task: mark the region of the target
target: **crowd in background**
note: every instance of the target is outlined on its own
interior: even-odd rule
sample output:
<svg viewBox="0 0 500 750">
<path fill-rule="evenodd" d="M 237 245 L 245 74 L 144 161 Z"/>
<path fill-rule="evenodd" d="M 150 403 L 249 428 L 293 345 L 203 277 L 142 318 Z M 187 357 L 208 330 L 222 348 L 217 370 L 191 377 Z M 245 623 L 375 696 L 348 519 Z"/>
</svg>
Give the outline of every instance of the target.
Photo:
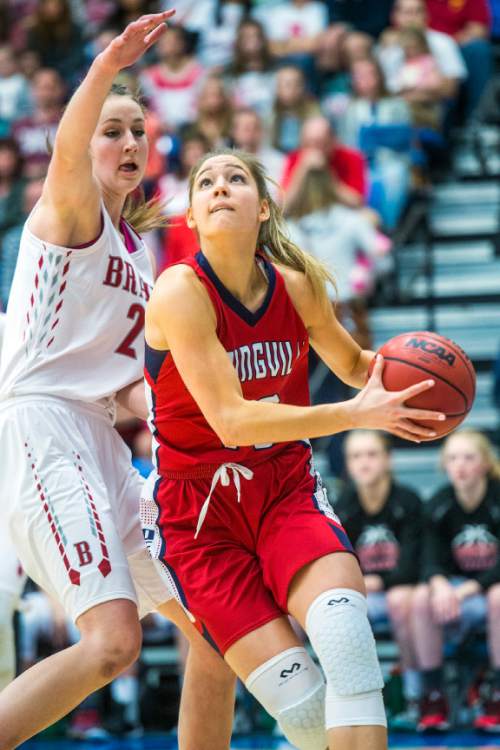
<svg viewBox="0 0 500 750">
<path fill-rule="evenodd" d="M 292 239 L 327 263 L 335 273 L 338 288 L 331 291 L 344 322 L 367 345 L 357 312 L 391 268 L 391 240 L 414 193 L 423 190 L 448 160 L 450 134 L 455 126 L 472 120 L 493 72 L 492 39 L 500 39 L 500 0 L 177 0 L 175 20 L 142 64 L 120 75 L 120 83 L 140 90 L 145 101 L 150 151 L 144 189 L 148 196 L 158 195 L 170 220 L 167 228 L 147 238 L 161 269 L 198 249 L 196 237 L 185 222 L 188 171 L 206 151 L 229 145 L 258 155 L 272 180 L 273 198 L 283 206 Z M 447 442 L 442 459 L 449 483 L 424 507 L 417 496 L 392 481 L 388 447 L 378 434 L 351 435 L 345 446 L 346 467 L 352 481 L 335 505 L 357 551 L 364 572 L 373 627 L 391 629 L 400 648 L 405 710 L 398 720 L 422 728 L 446 728 L 451 720 L 443 685 L 443 632 L 458 644 L 474 628 L 488 633 L 488 682 L 475 684 L 470 700 L 470 722 L 483 729 L 500 732 L 500 636 L 490 625 L 500 617 L 500 489 L 497 464 L 486 438 L 468 432 Z M 24 220 L 40 196 L 57 125 L 65 104 L 96 54 L 129 22 L 142 14 L 166 8 L 167 3 L 135 0 L 0 0 L 0 309 L 6 308 Z M 21 669 L 37 658 L 40 640 L 55 648 L 78 636 L 59 610 L 40 592 L 30 591 L 24 599 L 20 647 Z M 110 692 L 123 728 L 138 726 L 139 677 L 132 672 L 114 682 Z M 121 429 L 133 449 L 135 466 L 146 476 L 151 468 L 149 432 L 145 426 L 123 419 Z M 73 736 L 96 736 L 101 730 L 96 702 L 88 701 L 72 724 Z M 168 626 L 150 620 L 149 627 L 160 634 Z"/>
</svg>

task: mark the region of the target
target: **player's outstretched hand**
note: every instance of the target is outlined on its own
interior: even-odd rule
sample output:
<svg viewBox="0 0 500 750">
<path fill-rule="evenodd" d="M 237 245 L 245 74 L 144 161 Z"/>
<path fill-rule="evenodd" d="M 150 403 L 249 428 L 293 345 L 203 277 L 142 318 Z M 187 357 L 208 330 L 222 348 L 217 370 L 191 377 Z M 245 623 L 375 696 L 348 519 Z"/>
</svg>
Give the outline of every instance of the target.
<svg viewBox="0 0 500 750">
<path fill-rule="evenodd" d="M 439 412 L 406 407 L 404 402 L 434 386 L 434 380 L 426 380 L 411 386 L 401 391 L 388 391 L 384 388 L 382 380 L 383 366 L 383 357 L 378 354 L 371 376 L 366 385 L 352 400 L 354 420 L 356 428 L 375 429 L 382 429 L 407 440 L 415 442 L 420 442 L 422 438 L 430 438 L 435 437 L 435 432 L 427 427 L 418 424 L 418 420 L 429 420 L 442 421 L 447 417 Z"/>
<path fill-rule="evenodd" d="M 114 38 L 100 55 L 102 63 L 108 67 L 117 71 L 134 64 L 160 37 L 166 29 L 165 23 L 176 11 L 172 9 L 160 13 L 144 15 L 128 25 L 120 35 Z"/>
</svg>

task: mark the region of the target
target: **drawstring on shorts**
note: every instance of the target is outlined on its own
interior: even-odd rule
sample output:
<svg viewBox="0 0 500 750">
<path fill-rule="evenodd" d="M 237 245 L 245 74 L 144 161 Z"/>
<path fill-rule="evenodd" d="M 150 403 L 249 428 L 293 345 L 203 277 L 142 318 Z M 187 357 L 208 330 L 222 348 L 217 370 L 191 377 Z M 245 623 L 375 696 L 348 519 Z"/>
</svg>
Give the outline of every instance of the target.
<svg viewBox="0 0 500 750">
<path fill-rule="evenodd" d="M 252 470 L 240 464 L 228 462 L 221 464 L 215 472 L 213 476 L 210 490 L 208 495 L 204 502 L 199 514 L 196 530 L 194 537 L 196 539 L 200 531 L 206 517 L 213 492 L 219 481 L 224 486 L 229 486 L 231 478 L 229 472 L 232 472 L 232 477 L 237 493 L 237 502 L 240 503 L 241 499 L 241 487 L 240 474 L 247 480 L 251 480 L 254 475 Z"/>
</svg>

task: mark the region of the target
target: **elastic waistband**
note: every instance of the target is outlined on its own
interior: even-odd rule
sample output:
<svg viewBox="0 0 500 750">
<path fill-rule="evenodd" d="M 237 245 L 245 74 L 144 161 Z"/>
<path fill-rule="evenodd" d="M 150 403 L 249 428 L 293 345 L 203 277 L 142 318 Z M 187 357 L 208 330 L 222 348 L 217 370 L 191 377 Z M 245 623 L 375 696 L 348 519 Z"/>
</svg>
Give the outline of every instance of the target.
<svg viewBox="0 0 500 750">
<path fill-rule="evenodd" d="M 98 418 L 112 425 L 112 418 L 108 410 L 104 404 L 92 402 L 77 401 L 51 395 L 43 394 L 28 394 L 30 395 L 17 396 L 0 401 L 0 413 L 18 407 L 31 404 L 41 406 L 53 405 L 81 413 L 85 415 Z"/>
<path fill-rule="evenodd" d="M 188 468 L 182 469 L 168 468 L 156 469 L 157 475 L 161 478 L 180 480 L 211 479 L 223 462 L 206 464 L 201 463 Z M 253 469 L 264 463 L 282 457 L 285 452 L 291 448 L 300 446 L 304 448 L 304 451 L 310 451 L 311 447 L 306 441 L 297 441 L 296 442 L 284 444 L 282 450 L 276 452 L 271 455 L 261 456 L 260 460 L 247 457 L 241 459 L 237 458 L 233 458 L 231 462 L 235 461 L 240 464 L 248 468 Z M 231 457 L 228 455 L 228 462 Z"/>
</svg>

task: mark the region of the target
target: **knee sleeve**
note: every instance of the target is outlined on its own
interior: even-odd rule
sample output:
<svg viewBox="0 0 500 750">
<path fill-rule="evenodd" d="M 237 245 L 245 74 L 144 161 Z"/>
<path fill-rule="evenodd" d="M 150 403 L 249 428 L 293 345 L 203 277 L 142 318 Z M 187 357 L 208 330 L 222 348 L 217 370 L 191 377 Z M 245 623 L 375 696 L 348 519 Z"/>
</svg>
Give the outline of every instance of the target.
<svg viewBox="0 0 500 750">
<path fill-rule="evenodd" d="M 374 637 L 367 616 L 366 598 L 352 589 L 332 589 L 320 595 L 309 608 L 306 619 L 306 631 L 325 674 L 327 684 L 325 704 L 326 729 L 341 726 L 378 725 L 387 726 L 382 695 L 383 680 L 377 657 Z"/>
<path fill-rule="evenodd" d="M 246 687 L 277 722 L 290 743 L 299 750 L 326 750 L 328 744 L 325 729 L 325 684 L 321 673 L 303 647 L 297 647 L 286 650 L 266 662 L 249 675 L 245 683 Z"/>
<path fill-rule="evenodd" d="M 13 622 L 13 618 L 17 597 L 7 593 L 0 592 L 0 690 L 7 686 L 13 679 L 15 674 L 15 643 Z"/>
</svg>

